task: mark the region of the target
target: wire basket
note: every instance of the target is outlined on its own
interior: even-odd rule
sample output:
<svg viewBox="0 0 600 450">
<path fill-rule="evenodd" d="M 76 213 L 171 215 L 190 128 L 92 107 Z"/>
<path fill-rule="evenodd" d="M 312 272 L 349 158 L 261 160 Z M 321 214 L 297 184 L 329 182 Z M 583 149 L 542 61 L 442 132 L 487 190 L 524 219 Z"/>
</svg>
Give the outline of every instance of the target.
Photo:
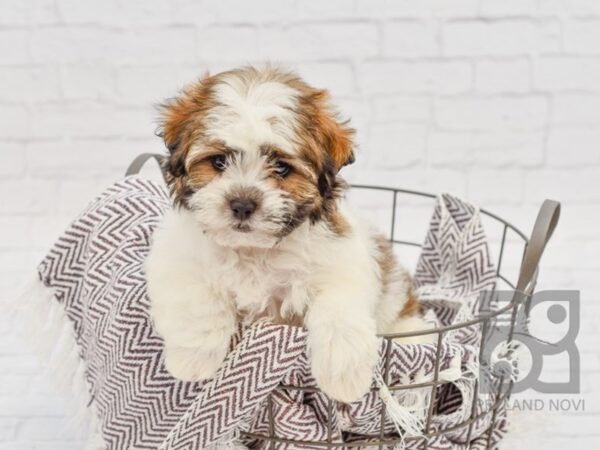
<svg viewBox="0 0 600 450">
<path fill-rule="evenodd" d="M 519 308 L 523 307 L 528 315 L 528 306 L 535 289 L 541 255 L 556 226 L 560 213 L 560 204 L 551 200 L 545 200 L 540 209 L 530 238 L 508 221 L 484 209 L 479 210 L 486 227 L 486 234 L 493 228 L 497 231 L 496 236 L 488 236 L 491 243 L 497 243 L 496 275 L 497 279 L 494 290 L 512 290 L 511 299 L 490 310 L 483 311 L 471 320 L 460 323 L 412 333 L 385 334 L 380 336 L 385 342 L 383 381 L 387 383 L 390 358 L 391 343 L 394 339 L 430 335 L 435 335 L 436 354 L 433 380 L 416 384 L 396 384 L 387 388 L 391 391 L 427 388 L 431 389 L 424 428 L 419 436 L 391 436 L 385 434 L 386 410 L 382 403 L 379 415 L 379 436 L 346 442 L 333 441 L 333 418 L 335 402 L 329 398 L 327 408 L 327 439 L 322 441 L 309 441 L 278 436 L 275 431 L 274 408 L 271 395 L 267 400 L 268 433 L 241 432 L 242 441 L 262 442 L 261 448 L 273 448 L 277 447 L 323 449 L 364 447 L 384 449 L 404 445 L 416 440 L 421 441 L 417 448 L 428 449 L 433 438 L 466 429 L 466 446 L 471 447 L 471 432 L 476 421 L 491 414 L 491 420 L 485 434 L 485 449 L 494 448 L 493 434 L 498 416 L 512 393 L 514 380 L 502 374 L 492 375 L 493 388 L 487 410 L 477 412 L 479 381 L 475 381 L 474 394 L 469 416 L 466 420 L 447 428 L 432 430 L 431 423 L 435 408 L 438 387 L 450 382 L 439 378 L 440 368 L 440 353 L 445 334 L 456 329 L 476 326 L 480 328 L 479 361 L 485 350 L 487 330 L 499 319 L 509 324 L 508 342 L 512 341 L 515 330 L 515 322 Z M 380 197 L 375 203 L 382 204 L 381 199 L 385 197 L 383 210 L 389 217 L 388 237 L 395 247 L 420 250 L 422 244 L 414 240 L 397 238 L 396 226 L 399 205 L 428 205 L 428 212 L 437 196 L 433 194 L 409 190 L 367 185 L 353 185 L 350 192 L 369 192 Z M 144 162 L 152 157 L 161 163 L 160 155 L 145 154 L 139 156 L 128 169 L 127 174 L 138 173 Z M 290 391 L 319 392 L 319 388 L 282 385 L 276 389 Z M 508 248 L 519 259 L 511 266 L 505 264 Z"/>
</svg>

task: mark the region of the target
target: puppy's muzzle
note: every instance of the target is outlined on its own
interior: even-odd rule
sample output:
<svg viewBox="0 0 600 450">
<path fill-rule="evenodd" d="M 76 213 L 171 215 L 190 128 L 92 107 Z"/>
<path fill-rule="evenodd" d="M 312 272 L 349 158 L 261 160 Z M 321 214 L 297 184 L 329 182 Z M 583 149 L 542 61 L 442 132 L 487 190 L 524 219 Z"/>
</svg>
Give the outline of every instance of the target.
<svg viewBox="0 0 600 450">
<path fill-rule="evenodd" d="M 230 208 L 235 218 L 241 221 L 244 221 L 250 218 L 257 208 L 257 204 L 254 200 L 245 198 L 237 198 L 230 201 Z"/>
</svg>

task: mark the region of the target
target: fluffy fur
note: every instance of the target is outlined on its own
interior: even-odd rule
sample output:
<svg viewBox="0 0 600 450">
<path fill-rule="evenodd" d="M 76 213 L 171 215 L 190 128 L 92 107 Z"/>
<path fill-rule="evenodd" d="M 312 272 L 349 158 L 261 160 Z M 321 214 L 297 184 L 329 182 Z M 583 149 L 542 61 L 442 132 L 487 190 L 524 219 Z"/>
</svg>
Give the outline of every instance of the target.
<svg viewBox="0 0 600 450">
<path fill-rule="evenodd" d="M 353 130 L 338 120 L 325 91 L 312 88 L 293 74 L 274 68 L 257 69 L 249 67 L 205 77 L 187 88 L 181 95 L 162 106 L 161 133 L 170 152 L 165 167 L 175 206 L 155 232 L 146 270 L 153 319 L 159 334 L 165 339 L 165 366 L 175 377 L 185 380 L 199 380 L 211 377 L 225 358 L 236 324 L 266 316 L 278 322 L 307 326 L 313 374 L 322 390 L 335 399 L 345 402 L 355 401 L 369 390 L 378 354 L 377 333 L 406 331 L 424 326 L 419 317 L 419 306 L 411 292 L 411 277 L 395 262 L 389 242 L 347 212 L 340 197 L 345 185 L 337 172 L 354 159 L 352 144 Z M 240 215 L 234 204 L 241 202 L 250 208 Z"/>
</svg>

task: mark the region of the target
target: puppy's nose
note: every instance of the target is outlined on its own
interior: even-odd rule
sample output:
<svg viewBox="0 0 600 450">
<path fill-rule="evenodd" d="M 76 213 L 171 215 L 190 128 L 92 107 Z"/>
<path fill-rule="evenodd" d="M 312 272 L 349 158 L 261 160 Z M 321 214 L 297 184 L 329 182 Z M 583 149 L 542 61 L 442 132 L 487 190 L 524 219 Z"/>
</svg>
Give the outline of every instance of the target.
<svg viewBox="0 0 600 450">
<path fill-rule="evenodd" d="M 230 201 L 230 207 L 235 217 L 240 220 L 247 220 L 253 213 L 256 209 L 257 205 L 255 201 L 248 199 L 238 198 Z"/>
</svg>

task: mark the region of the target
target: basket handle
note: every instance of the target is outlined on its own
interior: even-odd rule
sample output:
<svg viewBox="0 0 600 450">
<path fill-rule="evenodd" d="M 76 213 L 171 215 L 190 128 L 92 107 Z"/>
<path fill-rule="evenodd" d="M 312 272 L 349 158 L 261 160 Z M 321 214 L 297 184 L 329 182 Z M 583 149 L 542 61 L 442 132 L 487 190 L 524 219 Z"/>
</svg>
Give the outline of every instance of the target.
<svg viewBox="0 0 600 450">
<path fill-rule="evenodd" d="M 561 206 L 559 202 L 547 199 L 543 203 L 540 209 L 530 238 L 526 248 L 521 267 L 516 290 L 520 292 L 526 292 L 526 289 L 532 290 L 534 284 L 537 278 L 538 265 L 546 245 L 550 239 L 557 225 L 560 215 Z"/>
<path fill-rule="evenodd" d="M 154 159 L 158 164 L 164 179 L 165 175 L 163 168 L 163 164 L 164 156 L 160 154 L 154 153 L 142 153 L 135 158 L 130 164 L 127 169 L 125 176 L 135 175 L 138 174 L 146 162 L 151 159 Z"/>
</svg>

